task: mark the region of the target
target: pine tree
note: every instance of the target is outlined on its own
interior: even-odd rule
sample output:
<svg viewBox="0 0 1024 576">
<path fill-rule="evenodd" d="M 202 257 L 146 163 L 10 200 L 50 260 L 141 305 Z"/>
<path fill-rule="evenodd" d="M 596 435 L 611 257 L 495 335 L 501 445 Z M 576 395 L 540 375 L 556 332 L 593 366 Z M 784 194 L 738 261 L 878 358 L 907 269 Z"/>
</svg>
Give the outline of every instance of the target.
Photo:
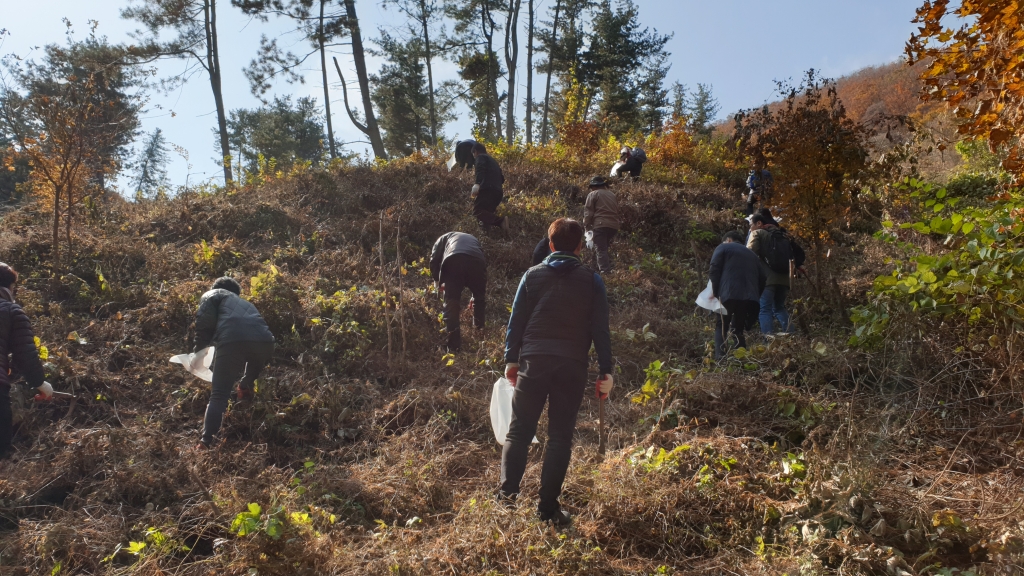
<svg viewBox="0 0 1024 576">
<path fill-rule="evenodd" d="M 158 197 L 166 190 L 168 182 L 166 166 L 169 160 L 166 140 L 160 128 L 156 128 L 145 140 L 141 151 L 135 164 L 136 172 L 131 184 L 135 191 L 136 199 L 150 199 Z"/>
<path fill-rule="evenodd" d="M 260 168 L 260 156 L 265 160 L 275 159 L 277 168 L 286 168 L 297 161 L 323 162 L 326 150 L 323 117 L 315 98 L 302 96 L 293 104 L 290 97 L 276 97 L 270 104 L 254 109 L 238 109 L 231 111 L 228 122 L 229 141 L 232 149 L 237 150 L 239 162 L 249 173 L 256 173 Z"/>
<path fill-rule="evenodd" d="M 386 57 L 386 61 L 377 75 L 371 76 L 372 98 L 379 114 L 378 118 L 383 134 L 384 143 L 390 157 L 406 156 L 431 145 L 432 138 L 429 90 L 423 64 L 419 57 L 422 49 L 418 38 L 408 42 L 403 42 L 382 31 L 381 37 L 376 43 L 381 47 L 378 55 Z"/>
<path fill-rule="evenodd" d="M 712 89 L 710 85 L 698 83 L 696 92 L 691 97 L 686 106 L 686 115 L 688 119 L 688 127 L 691 133 L 708 138 L 714 130 L 713 123 L 720 109 L 720 105 L 712 93 Z"/>
</svg>

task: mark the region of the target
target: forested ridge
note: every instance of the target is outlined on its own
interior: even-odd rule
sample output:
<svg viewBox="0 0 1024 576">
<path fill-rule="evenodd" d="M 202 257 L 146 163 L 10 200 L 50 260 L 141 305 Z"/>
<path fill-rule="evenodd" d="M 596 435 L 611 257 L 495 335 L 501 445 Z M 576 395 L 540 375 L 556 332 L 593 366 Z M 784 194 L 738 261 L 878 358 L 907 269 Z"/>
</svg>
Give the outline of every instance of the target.
<svg viewBox="0 0 1024 576">
<path fill-rule="evenodd" d="M 65 396 L 41 403 L 23 381 L 11 387 L 16 429 L 12 457 L 0 461 L 0 574 L 1020 574 L 1024 568 L 1024 392 L 1020 371 L 1024 262 L 1019 121 L 1019 2 L 925 2 L 905 60 L 832 81 L 815 71 L 779 85 L 777 101 L 714 122 L 719 108 L 709 86 L 665 86 L 665 35 L 638 26 L 638 5 L 557 1 L 548 15 L 535 14 L 533 2 L 388 2 L 411 23 L 408 37 L 361 36 L 387 59 L 376 72 L 357 63 L 342 112 L 322 108 L 326 100 L 275 95 L 256 109 L 227 109 L 209 117 L 225 180 L 172 186 L 166 168 L 172 149 L 160 132 L 138 133 L 145 91 L 156 89 L 152 61 L 184 57 L 216 94 L 219 71 L 210 9 L 242 9 L 259 21 L 286 17 L 307 41 L 309 54 L 287 54 L 270 38 L 246 73 L 261 96 L 302 57 L 321 61 L 322 73 L 344 74 L 322 47 L 360 37 L 355 1 L 187 1 L 178 4 L 132 1 L 124 12 L 150 35 L 132 46 L 115 46 L 98 37 L 47 46 L 41 60 L 5 60 L 0 106 L 3 205 L 0 259 L 20 272 L 16 299 L 30 317 L 48 381 Z M 599 455 L 598 400 L 584 396 L 562 502 L 575 521 L 565 530 L 538 521 L 534 508 L 547 436 L 542 419 L 517 507 L 494 501 L 502 461 L 489 416 L 492 385 L 504 372 L 505 323 L 534 246 L 556 217 L 582 218 L 588 180 L 607 173 L 623 146 L 640 147 L 649 158 L 639 179 L 613 182 L 623 226 L 612 248 L 617 270 L 606 276 L 616 386 L 605 406 L 607 453 Z M 748 335 L 749 346 L 715 359 L 712 315 L 694 303 L 709 281 L 710 257 L 727 231 L 748 231 L 743 211 L 749 169 L 770 168 L 775 188 L 765 202 L 808 253 L 807 274 L 792 281 L 793 335 Z M 167 359 L 192 349 L 198 298 L 225 274 L 238 280 L 278 341 L 252 402 L 230 404 L 218 444 L 196 449 L 211 387 Z M 454 229 L 478 236 L 487 259 L 489 314 L 484 329 L 470 329 L 472 311 L 464 310 L 462 351 L 444 351 L 441 295 L 429 274 L 430 249 L 439 236 Z M 483 230 L 469 210 L 473 172 L 445 167 L 453 144 L 445 135 L 453 98 L 468 98 L 477 135 L 503 169 L 507 230 Z M 507 73 L 525 52 L 538 61 L 529 116 L 518 118 L 507 104 L 519 84 Z M 334 137 L 331 122 L 352 121 L 365 133 L 374 158 L 359 158 Z M 458 82 L 433 76 L 434 58 L 458 62 Z M 629 75 L 613 74 L 629 58 L 645 63 Z M 518 25 L 523 54 L 508 41 Z"/>
</svg>

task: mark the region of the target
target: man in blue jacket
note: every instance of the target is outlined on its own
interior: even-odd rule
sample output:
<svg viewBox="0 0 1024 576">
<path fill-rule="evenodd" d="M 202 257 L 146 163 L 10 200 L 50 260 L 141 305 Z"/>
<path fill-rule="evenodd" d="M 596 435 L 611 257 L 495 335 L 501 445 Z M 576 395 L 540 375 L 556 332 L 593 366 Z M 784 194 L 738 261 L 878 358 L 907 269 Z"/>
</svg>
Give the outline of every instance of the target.
<svg viewBox="0 0 1024 576">
<path fill-rule="evenodd" d="M 552 252 L 542 264 L 530 268 L 522 278 L 516 294 L 506 336 L 506 377 L 514 387 L 511 424 L 503 448 L 499 500 L 511 506 L 518 495 L 527 462 L 527 454 L 544 407 L 548 403 L 548 441 L 542 470 L 538 509 L 540 519 L 563 527 L 571 523 L 571 516 L 560 508 L 558 500 L 569 464 L 576 419 L 587 383 L 588 357 L 592 342 L 598 355 L 600 377 L 597 383 L 599 397 L 606 398 L 613 385 L 608 303 L 605 287 L 600 276 L 580 262 L 584 231 L 576 220 L 561 218 L 551 224 L 548 231 Z"/>
<path fill-rule="evenodd" d="M 723 304 L 727 311 L 728 315 L 718 315 L 715 336 L 715 357 L 719 358 L 724 354 L 728 328 L 731 326 L 739 347 L 746 348 L 745 330 L 752 328 L 757 320 L 760 309 L 759 299 L 767 280 L 767 276 L 756 254 L 744 245 L 744 235 L 737 230 L 726 232 L 721 243 L 713 253 L 710 266 L 710 279 L 714 296 Z"/>
<path fill-rule="evenodd" d="M 255 381 L 272 356 L 275 346 L 275 339 L 263 318 L 252 304 L 240 297 L 241 287 L 233 278 L 223 277 L 215 281 L 211 289 L 201 297 L 195 323 L 195 351 L 211 346 L 215 346 L 211 395 L 205 416 L 200 447 L 210 447 L 221 427 L 223 417 L 233 385 L 241 378 L 238 387 L 238 400 L 247 400 L 253 398 Z"/>
</svg>

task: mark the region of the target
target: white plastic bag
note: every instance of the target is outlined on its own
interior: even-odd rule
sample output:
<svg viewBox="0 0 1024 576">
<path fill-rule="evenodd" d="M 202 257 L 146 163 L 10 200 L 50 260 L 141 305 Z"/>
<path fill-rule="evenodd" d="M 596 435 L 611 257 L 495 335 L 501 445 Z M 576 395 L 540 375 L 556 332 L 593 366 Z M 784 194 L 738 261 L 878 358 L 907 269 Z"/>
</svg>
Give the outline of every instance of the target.
<svg viewBox="0 0 1024 576">
<path fill-rule="evenodd" d="M 588 249 L 593 250 L 596 248 L 593 242 L 594 232 L 593 230 L 588 230 L 585 235 L 586 245 Z"/>
<path fill-rule="evenodd" d="M 195 353 L 177 355 L 170 358 L 171 363 L 181 364 L 188 372 L 199 378 L 208 382 L 212 382 L 213 374 L 211 368 L 214 357 L 215 347 L 209 346 Z"/>
<path fill-rule="evenodd" d="M 455 154 L 453 153 L 451 157 L 447 163 L 446 164 L 449 172 L 453 169 L 457 162 Z"/>
<path fill-rule="evenodd" d="M 706 288 L 698 296 L 696 300 L 697 305 L 710 311 L 724 315 L 729 314 L 724 306 L 713 294 L 713 289 L 711 280 L 709 280 Z"/>
<path fill-rule="evenodd" d="M 490 414 L 492 426 L 498 444 L 503 446 L 509 429 L 512 417 L 512 401 L 514 392 L 514 388 L 506 378 L 502 377 L 495 382 L 493 387 L 490 408 Z M 533 443 L 539 443 L 538 439 L 534 436 Z"/>
<path fill-rule="evenodd" d="M 618 178 L 617 170 L 622 166 L 623 166 L 625 162 L 617 161 L 613 166 L 610 173 L 610 177 L 614 178 Z"/>
</svg>

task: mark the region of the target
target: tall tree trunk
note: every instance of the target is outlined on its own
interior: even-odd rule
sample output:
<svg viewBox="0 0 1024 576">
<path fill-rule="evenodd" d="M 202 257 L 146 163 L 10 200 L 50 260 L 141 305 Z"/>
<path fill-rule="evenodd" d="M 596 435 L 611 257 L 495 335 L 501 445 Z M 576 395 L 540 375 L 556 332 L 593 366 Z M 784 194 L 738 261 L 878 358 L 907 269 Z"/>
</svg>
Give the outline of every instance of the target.
<svg viewBox="0 0 1024 576">
<path fill-rule="evenodd" d="M 493 48 L 494 24 L 488 4 L 485 1 L 482 5 L 482 29 L 486 40 L 487 48 L 488 76 L 488 80 L 491 93 L 493 107 L 492 112 L 494 119 L 495 132 L 491 135 L 495 140 L 500 139 L 501 135 L 500 100 L 497 87 L 497 71 L 495 68 L 495 54 Z"/>
<path fill-rule="evenodd" d="M 362 41 L 354 0 L 344 0 L 346 11 L 347 20 L 346 24 L 350 32 L 353 56 L 362 99 L 366 124 L 362 127 L 354 122 L 370 139 L 371 144 L 375 157 L 382 159 L 388 159 L 372 105 L 368 78 Z M 346 104 L 346 108 L 351 116 L 351 110 Z"/>
<path fill-rule="evenodd" d="M 59 245 L 60 239 L 60 214 L 61 216 L 60 204 L 62 193 L 62 186 L 54 186 L 52 232 L 52 261 L 55 270 L 59 269 L 60 257 L 60 249 Z"/>
<path fill-rule="evenodd" d="M 215 100 L 222 156 L 221 161 L 224 173 L 225 184 L 229 184 L 233 181 L 230 159 L 230 149 L 226 121 L 226 114 L 224 106 L 221 84 L 221 69 L 219 63 L 219 54 L 216 24 L 216 0 L 205 0 L 204 4 L 205 12 L 205 24 L 207 55 L 207 68 L 209 72 L 210 81 Z"/>
<path fill-rule="evenodd" d="M 548 66 L 544 99 L 541 132 L 541 144 L 545 146 L 548 142 L 548 133 L 549 111 L 551 84 L 553 69 L 554 58 L 553 53 L 549 50 L 548 57 Z M 559 13 L 561 5 L 561 0 L 556 0 L 555 13 L 554 21 L 552 27 L 552 36 L 551 45 L 553 49 L 557 41 L 557 35 L 559 19 Z"/>
<path fill-rule="evenodd" d="M 535 20 L 534 9 L 534 0 L 528 0 L 528 31 L 527 54 L 527 60 L 526 73 L 527 71 L 525 126 L 526 134 L 526 145 L 531 146 L 533 142 L 532 127 L 533 83 L 534 24 Z"/>
<path fill-rule="evenodd" d="M 426 5 L 426 0 L 420 0 L 420 16 L 423 32 L 425 56 L 425 61 L 428 79 L 429 109 L 429 115 L 431 139 L 431 147 L 438 147 L 437 130 L 437 124 L 434 87 L 432 73 L 432 57 L 429 30 L 429 16 Z"/>
<path fill-rule="evenodd" d="M 323 86 L 325 103 L 326 124 L 329 142 L 329 149 L 332 159 L 337 158 L 337 152 L 333 132 L 328 81 L 328 76 L 326 66 L 324 26 L 324 11 L 327 0 L 320 0 L 319 24 L 318 29 L 318 45 L 320 54 Z"/>
<path fill-rule="evenodd" d="M 507 114 L 506 121 L 506 141 L 510 146 L 514 141 L 515 124 L 515 81 L 519 47 L 518 42 L 518 19 L 521 7 L 521 0 L 509 0 L 508 14 L 506 20 L 504 50 L 506 65 L 508 72 L 508 83 L 506 107 Z"/>
</svg>

